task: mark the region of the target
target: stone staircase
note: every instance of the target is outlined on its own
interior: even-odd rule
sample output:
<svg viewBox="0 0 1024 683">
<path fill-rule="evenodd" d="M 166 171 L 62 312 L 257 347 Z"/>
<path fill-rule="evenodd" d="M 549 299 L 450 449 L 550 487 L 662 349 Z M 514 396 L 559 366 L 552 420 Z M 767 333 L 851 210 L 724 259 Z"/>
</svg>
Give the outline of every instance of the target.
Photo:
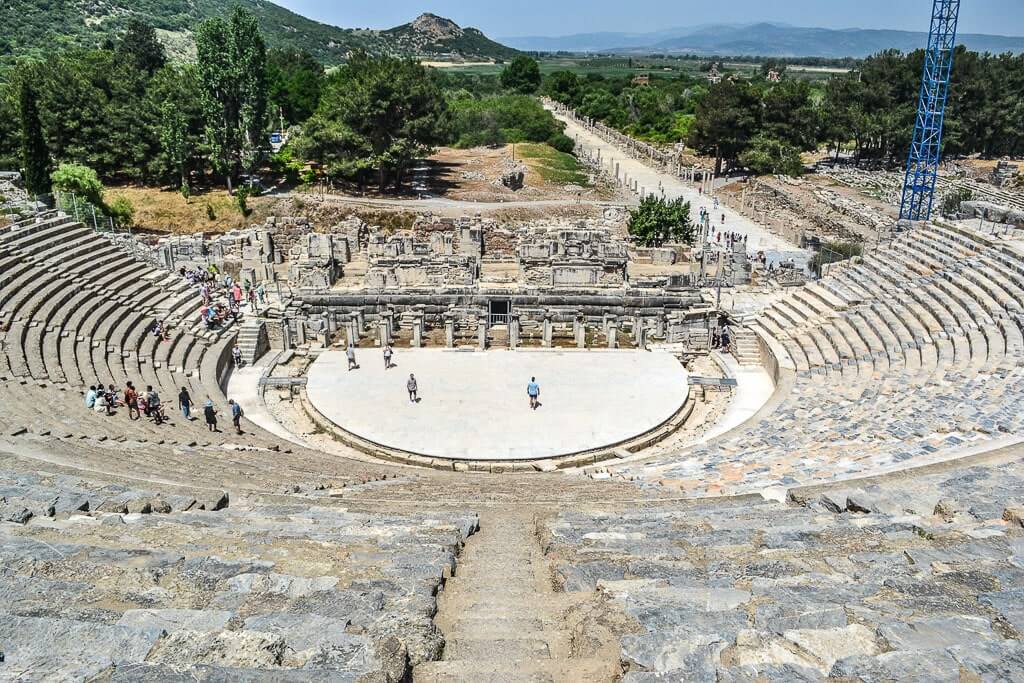
<svg viewBox="0 0 1024 683">
<path fill-rule="evenodd" d="M 263 321 L 253 319 L 244 321 L 238 332 L 237 342 L 241 350 L 243 362 L 247 365 L 253 364 L 267 351 L 269 347 L 265 325 Z"/>
<path fill-rule="evenodd" d="M 738 326 L 734 328 L 734 338 L 731 351 L 741 366 L 753 367 L 761 365 L 760 350 L 755 333 L 748 328 Z"/>
<path fill-rule="evenodd" d="M 445 636 L 446 646 L 441 660 L 422 664 L 413 670 L 414 683 L 466 682 L 483 683 L 515 680 L 544 681 L 611 681 L 617 679 L 618 667 L 617 649 L 614 639 L 607 638 L 609 649 L 593 652 L 579 646 L 571 615 L 593 601 L 593 593 L 555 592 L 551 569 L 543 554 L 534 517 L 528 512 L 503 512 L 484 516 L 478 533 L 472 536 L 459 560 L 457 575 L 448 581 L 440 597 L 436 623 Z"/>
</svg>

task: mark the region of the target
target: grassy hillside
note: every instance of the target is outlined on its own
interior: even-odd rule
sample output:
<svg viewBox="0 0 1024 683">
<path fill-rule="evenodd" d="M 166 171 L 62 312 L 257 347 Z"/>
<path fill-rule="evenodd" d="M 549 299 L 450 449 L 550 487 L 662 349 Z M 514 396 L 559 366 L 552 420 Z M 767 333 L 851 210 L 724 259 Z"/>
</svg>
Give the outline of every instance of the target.
<svg viewBox="0 0 1024 683">
<path fill-rule="evenodd" d="M 474 29 L 462 29 L 454 25 L 456 31 L 439 42 L 418 33 L 417 21 L 389 31 L 376 31 L 340 28 L 313 21 L 272 3 L 256 0 L 0 0 L 0 64 L 9 63 L 21 55 L 39 55 L 57 49 L 69 47 L 95 47 L 115 39 L 132 19 L 138 18 L 156 27 L 169 50 L 177 57 L 187 57 L 192 49 L 191 33 L 197 24 L 209 16 L 226 15 L 237 3 L 255 13 L 268 44 L 273 47 L 292 47 L 306 50 L 327 65 L 339 64 L 351 50 L 364 49 L 371 52 L 407 55 L 425 55 L 457 53 L 470 57 L 489 58 L 504 58 L 516 52 L 493 42 Z"/>
</svg>

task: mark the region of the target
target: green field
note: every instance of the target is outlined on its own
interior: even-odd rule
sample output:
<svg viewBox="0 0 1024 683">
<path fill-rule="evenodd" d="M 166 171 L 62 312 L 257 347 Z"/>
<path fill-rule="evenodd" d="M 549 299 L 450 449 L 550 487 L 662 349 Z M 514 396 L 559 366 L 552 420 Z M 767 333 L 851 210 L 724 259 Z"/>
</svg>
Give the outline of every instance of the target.
<svg viewBox="0 0 1024 683">
<path fill-rule="evenodd" d="M 545 144 L 531 143 L 521 143 L 515 145 L 515 155 L 522 159 L 547 182 L 555 185 L 573 184 L 585 187 L 589 185 L 589 174 L 583 165 L 571 154 L 560 152 Z"/>
<path fill-rule="evenodd" d="M 701 69 L 707 64 L 707 60 L 650 58 L 607 57 L 588 58 L 584 57 L 560 57 L 539 59 L 541 73 L 546 74 L 558 71 L 570 71 L 582 76 L 598 74 L 608 78 L 632 77 L 643 74 L 653 77 L 673 78 L 683 74 L 693 77 L 706 73 Z M 443 67 L 444 72 L 484 75 L 498 75 L 505 68 L 505 64 L 469 64 Z M 841 69 L 831 70 L 794 66 L 788 71 L 790 76 L 810 80 L 826 80 L 835 73 L 845 71 Z M 735 73 L 743 77 L 751 77 L 760 72 L 760 65 L 756 63 L 724 61 L 723 66 L 726 73 Z"/>
</svg>

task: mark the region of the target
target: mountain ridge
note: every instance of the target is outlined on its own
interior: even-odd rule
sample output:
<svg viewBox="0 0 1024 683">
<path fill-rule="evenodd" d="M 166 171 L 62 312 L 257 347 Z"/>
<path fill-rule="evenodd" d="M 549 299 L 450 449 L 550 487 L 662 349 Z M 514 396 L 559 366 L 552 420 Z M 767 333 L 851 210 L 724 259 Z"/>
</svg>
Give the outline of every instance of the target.
<svg viewBox="0 0 1024 683">
<path fill-rule="evenodd" d="M 457 57 L 472 59 L 507 59 L 519 53 L 490 39 L 477 29 L 460 27 L 451 20 L 425 13 L 409 23 L 386 30 L 343 28 L 319 22 L 265 0 L 51 0 L 4 0 L 0 5 L 0 65 L 10 63 L 22 56 L 42 56 L 56 49 L 74 47 L 94 48 L 117 39 L 131 20 L 138 19 L 157 27 L 159 36 L 174 57 L 188 58 L 194 48 L 192 33 L 200 22 L 212 16 L 226 16 L 236 4 L 254 13 L 269 47 L 304 49 L 326 65 L 338 65 L 354 50 L 362 49 L 372 53 L 426 58 Z"/>
<path fill-rule="evenodd" d="M 927 45 L 927 32 L 879 29 L 802 27 L 769 22 L 757 23 L 705 25 L 697 27 L 682 27 L 645 33 L 595 32 L 552 37 L 536 36 L 498 38 L 503 43 L 520 50 L 549 52 L 564 51 L 630 55 L 663 53 L 668 54 L 704 54 L 710 56 L 735 56 L 861 58 L 891 48 L 907 52 Z M 978 52 L 1024 52 L 1024 37 L 966 33 L 958 36 L 958 43 Z"/>
</svg>

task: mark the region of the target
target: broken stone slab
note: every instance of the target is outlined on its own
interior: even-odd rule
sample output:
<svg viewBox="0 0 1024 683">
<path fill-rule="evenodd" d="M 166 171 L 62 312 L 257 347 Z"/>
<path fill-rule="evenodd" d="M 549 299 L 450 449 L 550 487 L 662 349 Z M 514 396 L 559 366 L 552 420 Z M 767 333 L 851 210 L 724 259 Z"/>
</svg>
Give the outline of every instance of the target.
<svg viewBox="0 0 1024 683">
<path fill-rule="evenodd" d="M 811 656 L 813 662 L 822 673 L 826 674 L 837 660 L 856 655 L 875 655 L 881 651 L 873 631 L 860 624 L 850 624 L 845 627 L 826 629 L 797 629 L 784 632 L 783 637 Z"/>
<path fill-rule="evenodd" d="M 959 664 L 947 652 L 940 650 L 931 651 L 890 652 L 875 656 L 858 655 L 837 661 L 829 673 L 830 678 L 866 681 L 927 681 L 931 683 L 961 683 Z"/>
<path fill-rule="evenodd" d="M 284 657 L 286 645 L 283 637 L 251 631 L 224 631 L 209 633 L 187 630 L 179 630 L 169 634 L 146 660 L 158 664 L 166 664 L 178 670 L 184 670 L 196 664 L 206 664 L 225 667 L 256 668 L 271 668 L 280 666 Z"/>
<path fill-rule="evenodd" d="M 887 642 L 890 650 L 925 650 L 942 649 L 958 645 L 967 645 L 1000 638 L 991 628 L 988 618 L 957 615 L 894 622 L 881 625 L 878 629 L 879 636 Z"/>
<path fill-rule="evenodd" d="M 185 630 L 201 632 L 213 632 L 223 630 L 233 615 L 233 612 L 217 610 L 163 609 L 131 609 L 125 611 L 117 623 L 124 626 L 139 628 L 161 628 L 169 634 L 179 630 Z"/>
<path fill-rule="evenodd" d="M 1007 507 L 1003 510 L 1002 517 L 1003 520 L 1009 522 L 1012 526 L 1024 528 L 1024 505 L 1012 505 Z"/>
<path fill-rule="evenodd" d="M 163 634 L 160 629 L 141 629 L 118 625 L 39 617 L 21 617 L 4 614 L 0 618 L 0 641 L 3 645 L 5 654 L 4 669 L 8 671 L 32 672 L 32 678 L 39 680 L 84 680 L 93 678 L 113 665 L 119 666 L 143 662 Z"/>
</svg>

